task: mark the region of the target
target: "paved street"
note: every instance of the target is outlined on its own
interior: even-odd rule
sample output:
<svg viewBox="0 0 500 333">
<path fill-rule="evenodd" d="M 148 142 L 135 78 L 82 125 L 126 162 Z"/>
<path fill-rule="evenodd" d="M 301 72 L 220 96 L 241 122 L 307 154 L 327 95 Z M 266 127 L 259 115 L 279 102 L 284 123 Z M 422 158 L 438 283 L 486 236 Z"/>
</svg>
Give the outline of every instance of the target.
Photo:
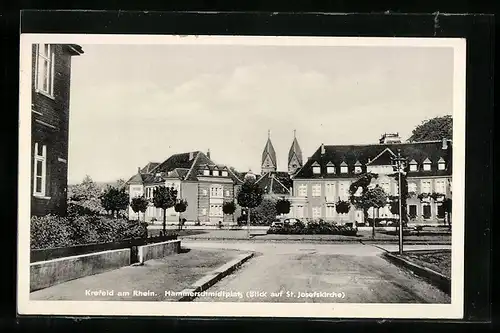
<svg viewBox="0 0 500 333">
<path fill-rule="evenodd" d="M 342 244 L 328 245 L 324 244 L 288 243 L 214 242 L 206 242 L 183 240 L 184 246 L 195 248 L 220 248 L 256 251 L 256 256 L 245 264 L 236 272 L 220 281 L 208 290 L 208 293 L 222 291 L 238 293 L 243 297 L 226 298 L 210 297 L 200 297 L 194 300 L 200 302 L 210 301 L 265 302 L 311 302 L 386 303 L 450 303 L 450 297 L 436 288 L 408 272 L 397 267 L 378 256 L 384 250 L 373 245 L 351 244 Z M 449 248 L 449 246 L 415 246 L 406 246 L 406 250 L 442 248 Z M 394 249 L 394 245 L 385 245 L 386 248 Z M 312 294 L 312 292 L 325 292 L 322 294 Z"/>
</svg>

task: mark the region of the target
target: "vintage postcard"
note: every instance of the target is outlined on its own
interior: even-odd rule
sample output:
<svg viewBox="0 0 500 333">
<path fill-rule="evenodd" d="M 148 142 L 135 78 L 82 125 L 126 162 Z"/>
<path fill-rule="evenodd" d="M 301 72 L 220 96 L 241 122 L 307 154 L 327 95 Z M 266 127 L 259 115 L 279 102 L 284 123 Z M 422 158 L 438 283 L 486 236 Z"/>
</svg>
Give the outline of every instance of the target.
<svg viewBox="0 0 500 333">
<path fill-rule="evenodd" d="M 357 318 L 463 318 L 465 118 L 465 38 L 367 38 L 223 36 L 22 34 L 20 44 L 18 314 L 91 315 Z"/>
</svg>

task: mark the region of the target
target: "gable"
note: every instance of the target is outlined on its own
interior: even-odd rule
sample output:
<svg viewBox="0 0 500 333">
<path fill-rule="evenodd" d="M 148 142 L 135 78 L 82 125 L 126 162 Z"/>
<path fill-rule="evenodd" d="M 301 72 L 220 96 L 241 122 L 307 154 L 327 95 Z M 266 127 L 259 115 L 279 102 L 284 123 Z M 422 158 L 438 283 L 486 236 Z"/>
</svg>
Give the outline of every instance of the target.
<svg viewBox="0 0 500 333">
<path fill-rule="evenodd" d="M 261 165 L 264 167 L 273 167 L 275 166 L 269 154 L 265 157 L 263 164 Z"/>
<path fill-rule="evenodd" d="M 392 158 L 396 156 L 392 150 L 388 148 L 387 148 L 384 150 L 370 162 L 366 164 L 372 166 L 383 166 L 392 165 Z"/>
</svg>

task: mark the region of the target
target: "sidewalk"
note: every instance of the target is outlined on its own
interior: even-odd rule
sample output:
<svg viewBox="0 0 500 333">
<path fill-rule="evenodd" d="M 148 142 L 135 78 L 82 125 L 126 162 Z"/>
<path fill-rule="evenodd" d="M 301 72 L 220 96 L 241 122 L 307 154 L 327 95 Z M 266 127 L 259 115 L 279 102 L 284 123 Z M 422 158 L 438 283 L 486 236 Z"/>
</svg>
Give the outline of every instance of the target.
<svg viewBox="0 0 500 333">
<path fill-rule="evenodd" d="M 168 256 L 162 259 L 148 261 L 142 266 L 129 266 L 108 272 L 82 278 L 30 293 L 30 300 L 58 300 L 87 301 L 104 300 L 109 301 L 113 300 L 142 301 L 175 301 L 177 297 L 165 296 L 165 291 L 178 292 L 190 286 L 208 273 L 241 255 L 242 251 L 232 250 L 208 249 L 198 249 L 194 248 L 179 254 Z"/>
</svg>

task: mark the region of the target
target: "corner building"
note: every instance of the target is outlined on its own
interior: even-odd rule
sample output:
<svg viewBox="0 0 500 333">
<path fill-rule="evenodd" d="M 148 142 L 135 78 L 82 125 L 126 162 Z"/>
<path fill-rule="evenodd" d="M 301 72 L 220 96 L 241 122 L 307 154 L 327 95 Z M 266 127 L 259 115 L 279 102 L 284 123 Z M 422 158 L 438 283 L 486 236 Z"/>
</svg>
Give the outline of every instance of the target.
<svg viewBox="0 0 500 333">
<path fill-rule="evenodd" d="M 349 187 L 362 174 L 368 172 L 378 174 L 378 178 L 372 182 L 383 188 L 388 195 L 398 195 L 398 182 L 390 175 L 394 174 L 391 158 L 396 156 L 399 148 L 402 157 L 406 158 L 406 172 L 410 197 L 407 201 L 407 209 L 410 224 L 445 224 L 445 216 L 443 202 L 444 198 L 450 198 L 452 193 L 452 141 L 447 139 L 440 141 L 431 141 L 411 143 L 402 143 L 398 134 L 384 134 L 378 144 L 364 145 L 321 145 L 312 156 L 293 177 L 293 190 L 291 215 L 301 219 L 322 219 L 326 221 L 341 223 L 349 222 L 366 223 L 362 211 L 351 206 L 349 213 L 345 214 L 337 214 L 335 206 L 338 200 L 349 201 Z M 387 218 L 395 217 L 390 211 L 389 205 L 379 210 L 378 217 Z M 371 208 L 367 217 L 372 218 L 376 216 Z"/>
</svg>

